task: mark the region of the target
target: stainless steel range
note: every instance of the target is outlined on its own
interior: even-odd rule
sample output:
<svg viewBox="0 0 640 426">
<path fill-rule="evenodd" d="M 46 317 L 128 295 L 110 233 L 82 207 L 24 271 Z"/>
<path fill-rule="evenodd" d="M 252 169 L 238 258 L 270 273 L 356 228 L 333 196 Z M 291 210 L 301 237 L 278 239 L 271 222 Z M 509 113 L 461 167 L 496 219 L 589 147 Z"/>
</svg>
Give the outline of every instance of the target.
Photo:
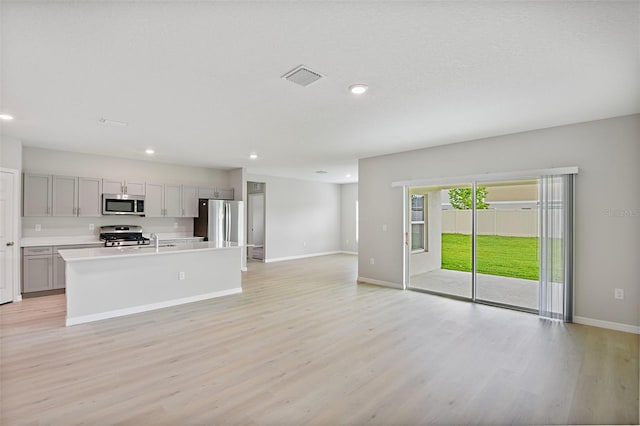
<svg viewBox="0 0 640 426">
<path fill-rule="evenodd" d="M 127 246 L 136 245 L 150 245 L 150 239 L 142 236 L 142 227 L 133 225 L 118 225 L 116 226 L 104 226 L 100 227 L 100 240 L 105 241 L 105 247 Z"/>
</svg>

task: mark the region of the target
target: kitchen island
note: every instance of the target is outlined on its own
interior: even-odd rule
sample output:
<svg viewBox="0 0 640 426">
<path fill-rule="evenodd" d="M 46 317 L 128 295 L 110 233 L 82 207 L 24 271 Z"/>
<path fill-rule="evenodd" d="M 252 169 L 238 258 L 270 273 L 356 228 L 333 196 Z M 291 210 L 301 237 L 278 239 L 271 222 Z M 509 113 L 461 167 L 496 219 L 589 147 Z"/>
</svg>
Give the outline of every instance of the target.
<svg viewBox="0 0 640 426">
<path fill-rule="evenodd" d="M 108 247 L 58 251 L 65 262 L 66 284 L 67 326 L 173 306 L 237 293 L 241 292 L 241 248 L 237 243 L 194 242 L 182 244 L 163 244 L 159 247 L 149 246 L 134 246 L 118 248 Z"/>
</svg>

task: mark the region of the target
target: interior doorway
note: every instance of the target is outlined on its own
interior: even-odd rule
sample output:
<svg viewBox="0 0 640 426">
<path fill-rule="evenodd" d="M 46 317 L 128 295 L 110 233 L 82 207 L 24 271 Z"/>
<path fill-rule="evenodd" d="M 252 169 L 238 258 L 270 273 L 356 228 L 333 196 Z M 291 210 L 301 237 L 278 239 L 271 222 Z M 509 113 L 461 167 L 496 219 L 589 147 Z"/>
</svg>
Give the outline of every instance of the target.
<svg viewBox="0 0 640 426">
<path fill-rule="evenodd" d="M 19 174 L 15 171 L 3 169 L 0 172 L 0 303 L 6 303 L 15 300 L 16 284 L 18 271 L 16 259 L 18 258 L 17 231 L 17 205 Z"/>
<path fill-rule="evenodd" d="M 248 196 L 247 209 L 247 233 L 248 255 L 248 260 L 264 262 L 266 250 L 265 243 L 265 218 L 265 207 L 266 183 L 262 182 L 247 182 L 247 192 Z"/>
</svg>

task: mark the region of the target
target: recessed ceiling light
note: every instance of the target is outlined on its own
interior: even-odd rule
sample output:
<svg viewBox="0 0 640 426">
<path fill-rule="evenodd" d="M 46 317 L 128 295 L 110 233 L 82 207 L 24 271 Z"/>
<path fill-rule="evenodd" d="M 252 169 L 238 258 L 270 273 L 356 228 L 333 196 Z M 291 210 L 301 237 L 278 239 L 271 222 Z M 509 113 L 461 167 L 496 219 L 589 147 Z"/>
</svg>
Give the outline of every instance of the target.
<svg viewBox="0 0 640 426">
<path fill-rule="evenodd" d="M 0 114 L 0 119 L 10 121 L 8 120 L 13 120 L 14 118 L 13 116 L 6 114 Z"/>
<path fill-rule="evenodd" d="M 351 177 L 351 174 L 345 174 L 347 175 L 344 177 L 349 178 Z"/>
<path fill-rule="evenodd" d="M 146 148 L 145 153 L 149 155 L 153 155 L 155 152 L 155 150 L 153 149 L 147 149 Z"/>
<path fill-rule="evenodd" d="M 318 174 L 327 174 L 328 172 L 323 170 L 319 170 L 314 173 Z"/>
<path fill-rule="evenodd" d="M 353 94 L 359 95 L 364 93 L 368 90 L 368 86 L 365 84 L 355 84 L 349 87 L 349 91 Z"/>
<path fill-rule="evenodd" d="M 257 159 L 258 157 L 258 155 L 254 153 L 253 153 L 249 155 L 249 158 L 253 160 Z"/>
</svg>

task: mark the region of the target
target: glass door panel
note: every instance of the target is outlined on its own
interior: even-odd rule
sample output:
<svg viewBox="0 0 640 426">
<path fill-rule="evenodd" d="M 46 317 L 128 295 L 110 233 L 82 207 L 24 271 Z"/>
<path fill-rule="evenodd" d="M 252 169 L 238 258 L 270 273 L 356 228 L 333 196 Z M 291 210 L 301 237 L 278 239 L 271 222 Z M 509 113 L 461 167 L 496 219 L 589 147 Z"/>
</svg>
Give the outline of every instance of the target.
<svg viewBox="0 0 640 426">
<path fill-rule="evenodd" d="M 409 269 L 409 288 L 468 299 L 472 299 L 472 211 L 471 202 L 472 184 L 418 187 L 409 189 L 410 250 Z"/>
<path fill-rule="evenodd" d="M 538 285 L 540 265 L 539 254 L 540 241 L 539 236 L 539 185 L 537 179 L 483 183 L 477 183 L 476 232 L 476 300 L 510 306 L 526 310 L 537 311 L 539 306 L 538 297 L 539 289 Z"/>
</svg>

